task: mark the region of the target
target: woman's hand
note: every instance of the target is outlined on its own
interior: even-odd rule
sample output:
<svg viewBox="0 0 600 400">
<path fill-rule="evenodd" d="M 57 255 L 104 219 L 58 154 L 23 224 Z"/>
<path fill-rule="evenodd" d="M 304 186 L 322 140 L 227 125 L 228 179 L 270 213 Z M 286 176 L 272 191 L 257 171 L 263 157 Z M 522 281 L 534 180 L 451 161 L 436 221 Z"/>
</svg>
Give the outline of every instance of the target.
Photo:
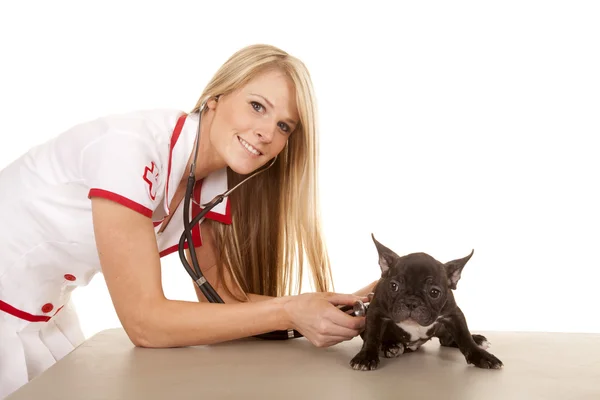
<svg viewBox="0 0 600 400">
<path fill-rule="evenodd" d="M 358 335 L 364 329 L 365 317 L 356 317 L 340 310 L 337 306 L 352 305 L 358 300 L 367 301 L 365 297 L 348 294 L 329 293 L 309 293 L 288 297 L 289 301 L 284 306 L 293 328 L 300 332 L 313 344 L 317 347 L 328 347 L 343 341 L 350 340 Z"/>
</svg>

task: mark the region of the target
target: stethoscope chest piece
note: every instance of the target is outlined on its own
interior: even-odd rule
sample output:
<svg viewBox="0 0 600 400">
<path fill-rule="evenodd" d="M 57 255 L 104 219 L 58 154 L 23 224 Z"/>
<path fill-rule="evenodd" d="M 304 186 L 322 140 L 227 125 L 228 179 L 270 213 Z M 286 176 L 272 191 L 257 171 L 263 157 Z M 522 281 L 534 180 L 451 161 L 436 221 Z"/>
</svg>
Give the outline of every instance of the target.
<svg viewBox="0 0 600 400">
<path fill-rule="evenodd" d="M 353 315 L 358 317 L 362 316 L 366 316 L 367 308 L 368 310 L 368 304 L 370 303 L 364 303 L 360 300 L 359 300 L 354 303 L 353 310 Z"/>
<path fill-rule="evenodd" d="M 369 293 L 368 296 L 368 302 L 364 302 L 358 299 L 355 303 L 354 302 L 352 315 L 360 317 L 361 316 L 366 316 L 367 311 L 372 300 L 374 295 L 374 293 Z"/>
</svg>

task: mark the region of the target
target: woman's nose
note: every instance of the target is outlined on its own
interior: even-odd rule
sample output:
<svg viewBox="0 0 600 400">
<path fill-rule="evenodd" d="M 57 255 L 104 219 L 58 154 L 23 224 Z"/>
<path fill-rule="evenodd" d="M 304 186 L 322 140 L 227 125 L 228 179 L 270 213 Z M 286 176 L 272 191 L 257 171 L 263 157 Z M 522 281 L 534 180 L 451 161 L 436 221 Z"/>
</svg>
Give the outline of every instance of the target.
<svg viewBox="0 0 600 400">
<path fill-rule="evenodd" d="M 265 143 L 269 143 L 272 141 L 274 134 L 274 129 L 268 125 L 264 125 L 260 127 L 255 131 L 256 136 L 258 137 L 260 141 Z"/>
</svg>

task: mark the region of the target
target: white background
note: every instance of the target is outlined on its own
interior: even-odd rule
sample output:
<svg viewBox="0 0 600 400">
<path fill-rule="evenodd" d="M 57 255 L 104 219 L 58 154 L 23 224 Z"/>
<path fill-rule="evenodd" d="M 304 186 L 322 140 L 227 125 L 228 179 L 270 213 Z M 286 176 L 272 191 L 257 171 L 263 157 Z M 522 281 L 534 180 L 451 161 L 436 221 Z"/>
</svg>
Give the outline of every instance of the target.
<svg viewBox="0 0 600 400">
<path fill-rule="evenodd" d="M 380 276 L 371 233 L 400 254 L 423 250 L 443 262 L 475 252 L 455 293 L 473 330 L 494 330 L 600 332 L 598 246 L 600 242 L 599 182 L 600 82 L 600 9 L 595 1 L 407 2 L 343 1 L 137 2 L 119 0 L 95 2 L 62 1 L 2 2 L 0 9 L 0 93 L 1 127 L 0 168 L 31 147 L 82 121 L 108 113 L 159 107 L 191 109 L 213 73 L 235 50 L 253 43 L 271 43 L 302 59 L 310 69 L 318 97 L 322 138 L 320 173 L 325 230 L 338 292 L 352 292 Z M 119 325 L 101 274 L 89 286 L 74 293 L 86 336 Z M 194 300 L 192 285 L 175 254 L 163 260 L 163 278 L 168 298 Z"/>
</svg>

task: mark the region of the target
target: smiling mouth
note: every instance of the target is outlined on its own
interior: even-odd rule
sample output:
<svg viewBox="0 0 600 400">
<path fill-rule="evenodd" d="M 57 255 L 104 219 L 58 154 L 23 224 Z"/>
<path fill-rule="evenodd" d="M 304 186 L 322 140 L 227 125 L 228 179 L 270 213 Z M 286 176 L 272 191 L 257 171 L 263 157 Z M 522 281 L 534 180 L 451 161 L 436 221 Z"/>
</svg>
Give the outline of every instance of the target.
<svg viewBox="0 0 600 400">
<path fill-rule="evenodd" d="M 248 152 L 249 153 L 254 156 L 259 156 L 263 154 L 243 139 L 242 138 L 238 136 L 238 139 L 240 143 Z"/>
</svg>

